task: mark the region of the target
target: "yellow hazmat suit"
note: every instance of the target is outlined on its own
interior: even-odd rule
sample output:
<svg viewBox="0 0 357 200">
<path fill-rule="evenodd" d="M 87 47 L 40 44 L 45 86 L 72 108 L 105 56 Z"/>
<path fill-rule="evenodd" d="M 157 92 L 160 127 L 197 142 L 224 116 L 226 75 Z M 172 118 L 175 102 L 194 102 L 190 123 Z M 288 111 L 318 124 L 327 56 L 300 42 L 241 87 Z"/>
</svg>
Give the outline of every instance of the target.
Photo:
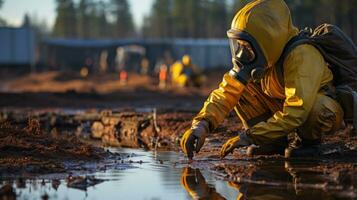
<svg viewBox="0 0 357 200">
<path fill-rule="evenodd" d="M 176 86 L 184 87 L 186 85 L 188 78 L 188 76 L 187 75 L 183 73 L 184 67 L 182 63 L 178 61 L 177 61 L 170 67 L 171 79 L 173 85 L 178 85 Z"/>
<path fill-rule="evenodd" d="M 256 0 L 248 4 L 236 14 L 232 22 L 232 29 L 246 31 L 254 37 L 260 46 L 268 63 L 267 72 L 261 82 L 257 84 L 250 82 L 246 86 L 239 82 L 228 74 L 224 75 L 223 80 L 219 87 L 211 93 L 200 112 L 193 120 L 193 125 L 202 120 L 209 122 L 211 131 L 218 126 L 234 107 L 242 121 L 250 130 L 248 136 L 255 144 L 271 144 L 297 129 L 302 130 L 298 133 L 303 139 L 312 140 L 319 140 L 322 134 L 336 130 L 342 122 L 343 111 L 337 102 L 324 94 L 323 88 L 331 84 L 333 76 L 322 56 L 316 48 L 308 44 L 301 45 L 292 50 L 283 63 L 284 69 L 284 86 L 279 83 L 275 66 L 287 42 L 298 33 L 297 28 L 293 26 L 289 9 L 283 0 Z"/>
<path fill-rule="evenodd" d="M 170 69 L 171 77 L 172 84 L 177 86 L 184 87 L 188 85 L 200 86 L 204 83 L 205 79 L 206 78 L 202 75 L 201 75 L 200 71 L 196 66 L 192 64 L 190 55 L 184 55 L 182 58 L 181 62 L 179 61 L 175 62 L 171 67 Z"/>
</svg>

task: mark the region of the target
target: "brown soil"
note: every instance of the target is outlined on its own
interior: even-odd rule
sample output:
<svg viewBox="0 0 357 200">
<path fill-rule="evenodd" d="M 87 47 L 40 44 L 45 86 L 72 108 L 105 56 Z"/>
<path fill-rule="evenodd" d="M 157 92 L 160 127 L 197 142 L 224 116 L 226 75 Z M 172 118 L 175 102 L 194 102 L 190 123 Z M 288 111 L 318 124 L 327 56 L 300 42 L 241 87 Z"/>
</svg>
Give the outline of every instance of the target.
<svg viewBox="0 0 357 200">
<path fill-rule="evenodd" d="M 30 120 L 30 124 L 23 129 L 3 122 L 1 126 L 1 163 L 13 163 L 11 159 L 15 159 L 17 163 L 35 162 L 48 161 L 47 166 L 51 166 L 57 170 L 61 170 L 64 166 L 53 164 L 53 158 L 69 159 L 75 157 L 83 159 L 97 159 L 98 148 L 95 152 L 92 146 L 83 143 L 75 137 L 78 136 L 87 143 L 112 146 L 116 146 L 136 148 L 141 147 L 153 150 L 179 150 L 179 140 L 184 132 L 190 125 L 195 112 L 181 112 L 158 110 L 155 117 L 153 112 L 115 111 L 117 112 L 90 110 L 70 115 L 59 112 L 45 110 L 41 111 L 22 111 L 3 113 L 7 120 L 24 127 L 28 115 L 39 120 Z M 242 130 L 242 126 L 233 112 L 209 137 L 201 152 L 195 156 L 195 165 L 199 168 L 211 168 L 224 174 L 229 178 L 236 179 L 237 176 L 250 177 L 260 164 L 273 160 L 278 161 L 285 161 L 282 155 L 247 157 L 244 151 L 236 151 L 223 160 L 219 160 L 219 152 L 222 144 Z M 313 169 L 327 174 L 336 171 L 350 170 L 355 171 L 354 164 L 357 160 L 356 151 L 357 138 L 350 135 L 348 131 L 342 131 L 324 138 L 324 147 L 326 155 L 316 158 L 305 158 L 299 163 L 310 162 L 316 163 L 308 168 Z M 95 129 L 97 135 L 93 135 L 93 124 L 101 123 L 101 129 Z M 38 127 L 40 122 L 51 134 L 46 133 Z M 236 165 L 237 162 L 246 162 L 254 165 Z M 37 155 L 44 160 L 39 160 L 32 155 Z"/>
<path fill-rule="evenodd" d="M 41 130 L 39 122 L 36 120 L 29 120 L 28 125 L 22 128 L 3 121 L 0 125 L 0 174 L 9 172 L 12 173 L 26 172 L 37 173 L 64 172 L 65 168 L 64 163 L 72 160 L 81 161 L 79 160 L 90 161 L 103 159 L 106 154 L 107 153 L 102 150 L 81 142 L 73 135 L 59 135 L 55 132 L 49 134 Z"/>
<path fill-rule="evenodd" d="M 207 82 L 200 88 L 180 88 L 167 84 L 167 88 L 158 88 L 158 81 L 156 77 L 148 76 L 142 76 L 135 74 L 130 74 L 128 84 L 122 85 L 115 74 L 99 74 L 90 76 L 85 78 L 81 78 L 76 74 L 56 72 L 47 72 L 25 75 L 11 79 L 2 77 L 6 77 L 6 74 L 0 74 L 0 107 L 7 108 L 60 108 L 104 108 L 147 107 L 172 108 L 185 108 L 191 110 L 198 110 L 209 93 L 219 85 L 225 70 L 208 73 L 207 78 Z"/>
</svg>

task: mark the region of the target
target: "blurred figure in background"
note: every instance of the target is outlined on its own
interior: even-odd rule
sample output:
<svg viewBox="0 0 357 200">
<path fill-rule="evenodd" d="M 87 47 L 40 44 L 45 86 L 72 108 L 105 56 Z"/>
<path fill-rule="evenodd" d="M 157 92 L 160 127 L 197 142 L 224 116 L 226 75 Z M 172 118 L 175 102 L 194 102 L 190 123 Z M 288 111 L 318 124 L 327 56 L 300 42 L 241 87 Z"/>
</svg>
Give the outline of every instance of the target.
<svg viewBox="0 0 357 200">
<path fill-rule="evenodd" d="M 127 71 L 123 70 L 122 69 L 119 73 L 119 77 L 120 85 L 127 85 L 128 79 L 128 75 Z"/>
<path fill-rule="evenodd" d="M 88 76 L 89 72 L 88 68 L 86 67 L 82 67 L 80 70 L 80 75 L 82 78 L 86 78 Z"/>
<path fill-rule="evenodd" d="M 122 70 L 124 70 L 125 62 L 125 52 L 123 48 L 122 47 L 118 47 L 116 50 L 115 63 L 115 69 L 118 73 L 119 72 Z"/>
<path fill-rule="evenodd" d="M 162 89 L 166 88 L 167 82 L 168 68 L 166 64 L 162 64 L 160 65 L 159 74 L 159 88 Z"/>
<path fill-rule="evenodd" d="M 89 71 L 92 70 L 93 70 L 93 59 L 91 57 L 87 57 L 84 62 L 84 64 L 82 68 L 80 70 L 80 75 L 82 78 L 86 78 L 89 74 Z"/>
<path fill-rule="evenodd" d="M 143 75 L 147 75 L 149 71 L 150 62 L 149 62 L 148 58 L 144 57 L 141 61 L 140 66 L 141 64 L 140 70 L 140 74 Z"/>
<path fill-rule="evenodd" d="M 125 61 L 126 57 L 125 55 L 125 51 L 123 47 L 119 47 L 116 49 L 115 64 L 115 69 L 119 74 L 120 85 L 125 85 L 127 84 L 128 74 L 125 69 Z"/>
<path fill-rule="evenodd" d="M 107 50 L 103 50 L 100 55 L 99 66 L 99 72 L 102 73 L 106 73 L 108 69 L 108 61 L 107 63 L 108 56 L 108 52 Z"/>
<path fill-rule="evenodd" d="M 191 57 L 188 55 L 184 55 L 181 61 L 177 61 L 170 67 L 171 81 L 173 85 L 181 87 L 192 86 L 199 87 L 205 82 L 205 78 L 201 73 L 199 69 L 194 65 L 193 65 L 191 61 Z"/>
</svg>

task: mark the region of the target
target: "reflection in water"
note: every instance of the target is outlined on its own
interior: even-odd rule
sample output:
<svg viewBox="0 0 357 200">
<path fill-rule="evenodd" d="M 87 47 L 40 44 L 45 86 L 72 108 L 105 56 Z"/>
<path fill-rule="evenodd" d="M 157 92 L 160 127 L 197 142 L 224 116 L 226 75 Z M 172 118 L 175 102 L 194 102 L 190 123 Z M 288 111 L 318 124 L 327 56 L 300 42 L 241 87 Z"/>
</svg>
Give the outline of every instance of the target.
<svg viewBox="0 0 357 200">
<path fill-rule="evenodd" d="M 201 173 L 199 169 L 193 169 L 188 167 L 183 169 L 181 180 L 181 184 L 193 200 L 204 199 L 217 200 L 226 199 L 217 192 L 215 188 L 210 185 L 206 182 L 204 177 Z M 275 199 L 293 199 L 295 195 L 292 193 L 287 191 L 281 190 L 267 186 L 262 186 L 255 184 L 231 182 L 226 182 L 229 186 L 235 189 L 239 192 L 236 198 L 237 200 L 250 199 L 272 200 Z M 282 177 L 281 170 L 279 174 L 275 174 L 274 171 L 270 171 L 267 175 L 271 178 L 276 175 Z M 253 174 L 253 180 L 255 176 L 259 176 L 260 179 L 263 174 L 264 177 L 264 172 L 262 171 L 257 172 L 259 173 Z"/>
<path fill-rule="evenodd" d="M 239 191 L 236 197 L 228 198 L 230 199 L 234 198 L 238 200 L 249 199 L 263 200 L 302 199 L 306 200 L 323 199 L 356 199 L 355 191 L 335 189 L 326 185 L 330 178 L 330 177 L 313 172 L 308 170 L 309 166 L 305 163 L 293 163 L 286 161 L 284 162 L 278 162 L 274 164 L 270 163 L 266 165 L 259 166 L 252 174 L 249 178 L 242 182 L 227 182 L 227 185 Z M 218 192 L 214 186 L 206 182 L 205 178 L 201 173 L 199 169 L 194 169 L 187 167 L 182 169 L 182 176 L 180 182 L 182 186 L 192 199 L 207 199 L 214 200 L 227 199 L 222 196 L 223 193 Z"/>
<path fill-rule="evenodd" d="M 239 200 L 251 199 L 258 200 L 285 200 L 296 199 L 297 197 L 294 193 L 286 188 L 279 188 L 268 186 L 253 184 L 245 183 L 229 182 L 228 184 L 232 187 L 233 187 L 240 191 L 240 193 L 237 197 L 236 199 Z M 305 198 L 308 199 L 312 199 L 310 198 Z"/>
<path fill-rule="evenodd" d="M 226 198 L 222 197 L 219 193 L 218 194 L 214 187 L 208 185 L 204 177 L 201 173 L 199 169 L 193 169 L 189 167 L 185 167 L 187 168 L 183 168 L 183 170 L 181 180 L 181 184 L 188 193 L 192 198 L 193 199 L 200 199 L 221 200 Z"/>
</svg>

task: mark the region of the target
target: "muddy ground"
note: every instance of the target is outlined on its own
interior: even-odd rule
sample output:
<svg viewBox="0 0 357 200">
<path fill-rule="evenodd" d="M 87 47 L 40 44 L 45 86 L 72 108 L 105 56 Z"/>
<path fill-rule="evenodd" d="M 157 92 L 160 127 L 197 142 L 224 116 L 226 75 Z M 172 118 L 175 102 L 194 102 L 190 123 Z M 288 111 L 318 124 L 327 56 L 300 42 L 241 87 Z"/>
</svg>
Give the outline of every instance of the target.
<svg viewBox="0 0 357 200">
<path fill-rule="evenodd" d="M 168 112 L 161 110 L 142 112 L 128 111 L 114 112 L 106 110 L 99 112 L 93 110 L 77 112 L 70 114 L 54 112 L 50 113 L 46 110 L 24 113 L 20 111 L 4 114 L 0 128 L 0 147 L 1 151 L 0 170 L 2 174 L 13 173 L 40 173 L 67 172 L 73 170 L 90 170 L 94 171 L 104 167 L 119 167 L 108 163 L 81 169 L 75 163 L 81 163 L 102 162 L 109 158 L 119 164 L 131 164 L 126 155 L 114 155 L 97 147 L 112 146 L 118 147 L 141 148 L 156 151 L 164 150 L 179 151 L 179 140 L 185 130 L 190 126 L 190 121 L 196 112 Z M 184 167 L 188 165 L 194 168 L 211 170 L 219 176 L 227 180 L 245 183 L 249 182 L 257 184 L 271 184 L 275 185 L 286 184 L 287 180 L 280 173 L 285 172 L 292 180 L 288 183 L 293 183 L 302 188 L 346 190 L 354 192 L 357 182 L 357 150 L 357 138 L 345 130 L 324 138 L 323 155 L 319 157 L 310 157 L 286 160 L 282 155 L 247 157 L 244 150 L 236 150 L 235 153 L 222 160 L 219 157 L 219 150 L 224 141 L 241 131 L 242 127 L 237 118 L 232 114 L 228 119 L 208 137 L 206 144 L 191 164 L 184 158 L 174 163 L 175 167 Z M 32 116 L 30 120 L 20 116 Z M 101 128 L 95 127 L 98 123 L 102 124 Z M 309 178 L 309 174 L 313 174 L 315 178 Z"/>
<path fill-rule="evenodd" d="M 190 127 L 191 119 L 198 111 L 210 91 L 216 87 L 219 82 L 222 72 L 212 77 L 209 82 L 201 89 L 193 88 L 184 89 L 171 87 L 160 89 L 156 86 L 155 80 L 148 78 L 144 80 L 134 77 L 126 87 L 121 86 L 114 77 L 93 77 L 89 79 L 73 78 L 61 79 L 62 75 L 57 73 L 36 76 L 30 75 L 13 80 L 3 80 L 0 96 L 0 173 L 2 177 L 20 174 L 31 175 L 60 172 L 69 173 L 73 171 L 93 171 L 111 168 L 132 168 L 130 157 L 136 155 L 121 155 L 108 152 L 103 147 L 113 146 L 118 147 L 141 148 L 152 150 L 163 150 L 180 151 L 179 142 L 183 132 Z M 218 156 L 221 145 L 229 138 L 235 135 L 243 129 L 235 114 L 231 113 L 224 123 L 209 136 L 206 144 L 191 164 L 184 158 L 174 163 L 175 168 L 189 166 L 195 168 L 212 170 L 218 176 L 226 180 L 233 181 L 232 184 L 251 183 L 263 185 L 277 185 L 282 184 L 290 187 L 345 191 L 347 196 L 357 196 L 357 176 L 357 137 L 351 135 L 347 129 L 324 138 L 324 155 L 317 158 L 294 159 L 286 160 L 280 155 L 269 156 L 247 157 L 244 150 L 237 151 L 222 161 Z"/>
<path fill-rule="evenodd" d="M 0 75 L 0 108 L 72 108 L 76 109 L 83 108 L 126 108 L 124 107 L 134 108 L 153 107 L 174 109 L 198 110 L 209 93 L 217 87 L 222 78 L 224 71 L 214 71 L 207 74 L 207 82 L 200 88 L 180 88 L 173 86 L 167 80 L 167 87 L 163 88 L 159 88 L 158 79 L 154 76 L 143 76 L 135 74 L 129 74 L 128 84 L 122 85 L 115 74 L 105 74 L 91 75 L 85 78 L 80 77 L 76 72 L 69 73 L 51 72 L 24 75 L 10 79 L 4 75 Z"/>
<path fill-rule="evenodd" d="M 55 129 L 49 132 L 43 130 L 39 121 L 35 119 L 29 119 L 27 124 L 24 126 L 7 121 L 0 122 L 0 173 L 1 177 L 10 177 L 13 175 L 30 175 L 67 172 L 71 170 L 86 170 L 86 167 L 78 168 L 78 164 L 85 163 L 90 163 L 105 162 L 108 158 L 121 160 L 121 157 L 127 157 L 127 155 L 121 155 L 113 154 L 91 144 L 80 141 L 76 135 L 60 132 Z"/>
</svg>

